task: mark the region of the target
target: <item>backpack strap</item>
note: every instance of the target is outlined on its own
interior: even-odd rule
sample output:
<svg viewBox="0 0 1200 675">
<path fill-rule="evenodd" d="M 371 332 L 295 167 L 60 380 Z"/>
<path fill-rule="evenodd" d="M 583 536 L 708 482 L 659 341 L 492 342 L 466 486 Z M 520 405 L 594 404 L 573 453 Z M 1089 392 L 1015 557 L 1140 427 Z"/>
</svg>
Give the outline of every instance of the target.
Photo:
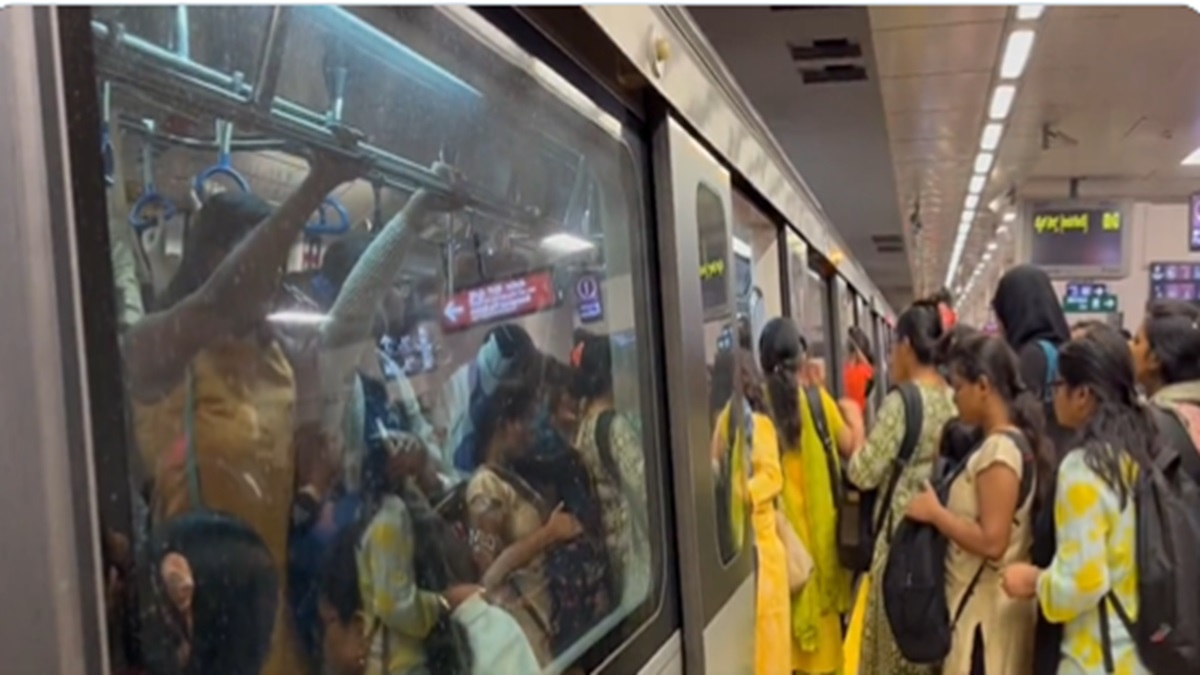
<svg viewBox="0 0 1200 675">
<path fill-rule="evenodd" d="M 891 510 L 891 502 L 900 477 L 910 461 L 918 444 L 923 423 L 923 400 L 917 386 L 911 383 L 905 383 L 898 388 L 903 402 L 905 415 L 905 431 L 886 488 L 882 494 L 883 499 L 879 507 L 879 512 L 876 516 L 874 532 L 878 533 Z"/>
<path fill-rule="evenodd" d="M 966 588 L 963 596 L 960 600 L 950 623 L 951 633 L 965 610 L 969 601 L 973 595 L 987 565 L 987 561 L 985 559 L 979 567 Z"/>
<path fill-rule="evenodd" d="M 1132 640 L 1135 634 L 1135 624 L 1113 591 L 1109 590 L 1101 599 L 1099 609 L 1099 624 L 1101 637 L 1102 655 L 1105 673 L 1112 674 L 1116 672 L 1110 630 L 1108 620 L 1108 605 L 1110 601 L 1119 618 Z"/>
<path fill-rule="evenodd" d="M 1036 342 L 1042 351 L 1046 362 L 1045 375 L 1043 386 L 1042 399 L 1044 403 L 1052 404 L 1053 400 L 1053 387 L 1058 369 L 1058 350 L 1053 344 L 1046 340 L 1037 340 Z"/>
<path fill-rule="evenodd" d="M 1036 464 L 1033 452 L 1024 433 L 1016 430 L 1008 429 L 1003 432 L 1017 447 L 1021 455 L 1023 464 L 1021 476 L 1017 506 L 1018 511 L 1028 498 L 1033 488 L 1033 481 L 1036 471 Z"/>
<path fill-rule="evenodd" d="M 612 451 L 612 427 L 616 412 L 610 408 L 600 413 L 597 419 L 594 431 L 594 441 L 597 447 L 600 463 L 608 477 L 619 487 L 623 485 L 622 477 Z"/>
<path fill-rule="evenodd" d="M 804 387 L 804 392 L 816 434 L 823 448 L 835 505 L 841 503 L 841 498 L 844 488 L 840 461 L 833 447 L 833 440 L 828 428 L 827 419 L 824 412 L 821 394 L 819 387 Z"/>
</svg>

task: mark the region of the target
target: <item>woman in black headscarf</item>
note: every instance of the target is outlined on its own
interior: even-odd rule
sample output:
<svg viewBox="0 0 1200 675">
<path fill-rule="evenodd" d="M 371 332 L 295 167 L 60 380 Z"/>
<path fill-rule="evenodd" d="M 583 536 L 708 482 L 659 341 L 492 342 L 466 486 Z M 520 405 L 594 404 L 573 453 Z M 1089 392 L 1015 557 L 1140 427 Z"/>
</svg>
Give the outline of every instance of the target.
<svg viewBox="0 0 1200 675">
<path fill-rule="evenodd" d="M 1019 356 L 1021 378 L 1026 387 L 1045 403 L 1047 434 L 1052 444 L 1054 456 L 1071 448 L 1070 431 L 1059 425 L 1054 415 L 1050 387 L 1056 375 L 1050 362 L 1051 352 L 1056 366 L 1058 349 L 1070 339 L 1070 331 L 1058 298 L 1046 273 L 1034 265 L 1020 265 L 1009 270 L 1000 280 L 991 304 L 1008 343 Z M 1038 481 L 1033 524 L 1034 538 L 1031 555 L 1034 564 L 1044 568 L 1053 559 L 1056 548 L 1052 510 L 1056 466 L 1038 466 L 1038 475 L 1048 477 Z M 1035 675 L 1050 675 L 1057 672 L 1062 634 L 1062 625 L 1048 623 L 1039 611 L 1035 643 Z"/>
</svg>

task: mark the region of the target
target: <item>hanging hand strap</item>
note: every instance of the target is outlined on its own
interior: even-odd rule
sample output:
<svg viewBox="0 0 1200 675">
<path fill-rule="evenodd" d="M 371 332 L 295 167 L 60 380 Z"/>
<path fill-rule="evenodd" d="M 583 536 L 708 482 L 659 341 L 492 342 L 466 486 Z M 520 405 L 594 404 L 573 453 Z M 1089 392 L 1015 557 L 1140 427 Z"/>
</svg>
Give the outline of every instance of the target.
<svg viewBox="0 0 1200 675">
<path fill-rule="evenodd" d="M 185 376 L 184 433 L 185 439 L 185 469 L 189 498 L 189 507 L 195 509 L 202 507 L 202 500 L 200 488 L 200 481 L 195 442 L 195 386 L 192 371 L 189 366 Z"/>
</svg>

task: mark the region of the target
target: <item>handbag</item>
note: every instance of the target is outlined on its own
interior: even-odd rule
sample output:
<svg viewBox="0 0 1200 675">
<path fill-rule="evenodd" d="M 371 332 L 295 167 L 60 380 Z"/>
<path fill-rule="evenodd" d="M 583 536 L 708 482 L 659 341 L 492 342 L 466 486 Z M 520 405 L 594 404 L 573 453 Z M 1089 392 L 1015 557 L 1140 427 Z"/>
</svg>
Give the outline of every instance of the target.
<svg viewBox="0 0 1200 675">
<path fill-rule="evenodd" d="M 783 545 L 785 553 L 789 591 L 793 595 L 803 589 L 811 575 L 813 564 L 812 558 L 783 512 L 782 505 L 777 498 L 773 508 L 777 533 Z M 749 456 L 756 454 L 757 450 L 754 446 L 753 429 L 753 414 L 747 402 L 743 401 L 745 421 L 746 446 L 751 449 Z M 751 475 L 750 461 L 747 457 L 746 475 L 748 480 Z M 780 450 L 777 445 L 772 449 L 762 450 L 774 452 L 777 458 Z"/>
</svg>

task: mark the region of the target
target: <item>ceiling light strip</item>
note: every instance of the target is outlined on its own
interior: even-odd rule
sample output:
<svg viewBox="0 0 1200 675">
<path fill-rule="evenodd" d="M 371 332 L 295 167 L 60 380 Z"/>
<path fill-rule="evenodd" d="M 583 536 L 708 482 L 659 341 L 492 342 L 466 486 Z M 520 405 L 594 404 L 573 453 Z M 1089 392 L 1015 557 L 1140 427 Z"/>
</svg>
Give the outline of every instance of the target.
<svg viewBox="0 0 1200 675">
<path fill-rule="evenodd" d="M 1004 121 L 1011 111 L 1015 99 L 1017 82 L 1027 66 L 1037 34 L 1027 23 L 1020 23 L 1020 27 L 1009 33 L 999 67 L 999 82 L 994 90 L 988 106 L 988 119 L 980 134 L 980 150 L 975 160 L 961 219 L 954 242 L 943 285 L 950 288 L 956 279 L 959 264 L 973 225 L 977 207 L 1003 135 Z M 960 298 L 968 294 L 987 263 L 993 259 L 994 241 L 977 266 L 966 284 L 960 284 Z M 1041 5 L 1020 5 L 1016 10 L 1016 22 L 1032 22 L 1041 17 L 1045 8 Z"/>
</svg>

